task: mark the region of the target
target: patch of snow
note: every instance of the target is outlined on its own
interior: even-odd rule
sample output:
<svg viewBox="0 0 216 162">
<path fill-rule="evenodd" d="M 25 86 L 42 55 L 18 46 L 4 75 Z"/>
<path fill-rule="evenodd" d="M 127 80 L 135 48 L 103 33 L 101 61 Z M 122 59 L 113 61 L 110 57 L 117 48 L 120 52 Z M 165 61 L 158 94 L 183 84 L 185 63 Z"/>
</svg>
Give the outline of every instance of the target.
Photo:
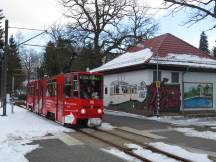
<svg viewBox="0 0 216 162">
<path fill-rule="evenodd" d="M 179 162 L 174 159 L 172 159 L 164 155 L 157 153 L 155 153 L 149 150 L 142 148 L 142 147 L 135 144 L 126 144 L 127 147 L 133 149 L 133 152 L 138 155 L 147 159 L 152 160 L 150 161 L 161 162 Z"/>
<path fill-rule="evenodd" d="M 157 116 L 152 117 L 148 117 L 141 115 L 129 113 L 117 111 L 109 110 L 105 109 L 105 114 L 113 115 L 118 116 L 122 116 L 134 118 L 140 119 L 144 119 L 153 120 L 161 122 L 168 123 L 179 126 L 209 126 L 213 127 L 216 126 L 216 119 L 215 117 L 199 118 L 192 118 L 180 116 L 167 116 L 155 117 Z"/>
<path fill-rule="evenodd" d="M 216 60 L 209 58 L 200 57 L 195 55 L 189 54 L 173 54 L 171 53 L 167 55 L 169 56 L 163 57 L 159 57 L 158 59 L 158 63 L 161 64 L 178 65 L 193 67 L 213 68 L 216 68 Z M 153 56 L 149 62 L 151 63 L 155 63 L 157 62 L 157 58 Z"/>
<path fill-rule="evenodd" d="M 90 70 L 92 72 L 108 70 L 113 69 L 135 65 L 141 64 L 145 62 L 151 58 L 153 54 L 150 49 L 145 49 L 137 52 L 127 52 L 121 55 L 105 64 L 97 68 Z"/>
<path fill-rule="evenodd" d="M 180 157 L 184 157 L 186 159 L 197 162 L 212 162 L 212 160 L 208 159 L 208 155 L 207 154 L 203 154 L 193 153 L 186 150 L 178 146 L 169 145 L 161 142 L 157 142 L 155 143 L 151 143 L 149 144 L 161 150 L 171 153 Z"/>
<path fill-rule="evenodd" d="M 192 161 L 201 162 L 212 162 L 209 158 L 208 160 L 208 155 L 206 154 L 193 153 L 186 150 L 178 146 L 170 145 L 161 142 L 157 142 L 155 143 L 150 143 L 149 145 L 153 146 L 159 149 L 170 153 L 184 158 Z M 134 144 L 126 144 L 127 147 L 132 149 L 133 152 L 138 155 L 152 161 L 159 162 L 177 162 L 177 160 L 173 159 L 161 154 L 152 152 L 152 151 L 145 149 L 138 145 Z M 126 160 L 133 162 L 136 162 L 141 161 L 137 159 L 132 157 L 133 156 L 128 155 L 121 151 L 117 149 L 113 148 L 109 149 L 101 149 L 104 151 L 110 153 L 123 159 Z"/>
<path fill-rule="evenodd" d="M 3 162 L 28 162 L 28 160 L 23 156 L 30 152 L 40 147 L 38 146 L 40 145 L 29 145 L 30 141 L 22 141 L 22 142 L 10 139 L 11 140 L 6 141 L 1 143 L 0 148 L 0 161 Z"/>
<path fill-rule="evenodd" d="M 199 118 L 193 118 L 178 116 L 163 116 L 158 118 L 156 117 L 150 117 L 147 119 L 159 121 L 160 122 L 169 123 L 180 126 L 198 126 L 196 125 L 201 126 L 216 126 L 216 119 L 215 117 Z"/>
<path fill-rule="evenodd" d="M 121 151 L 115 148 L 112 148 L 108 149 L 101 149 L 101 150 L 116 156 L 124 160 L 125 160 L 132 162 L 142 162 L 140 160 L 133 157 L 129 155 L 128 155 Z"/>
<path fill-rule="evenodd" d="M 109 123 L 102 123 L 102 124 L 99 128 L 99 129 L 104 130 L 111 130 L 115 128 L 116 127 L 114 127 Z"/>
<path fill-rule="evenodd" d="M 39 147 L 39 145 L 28 145 L 33 141 L 29 141 L 33 138 L 36 137 L 41 137 L 46 135 L 50 133 L 67 132 L 73 131 L 70 129 L 64 128 L 64 127 L 48 120 L 24 109 L 17 106 L 14 106 L 14 114 L 10 114 L 9 111 L 8 111 L 7 116 L 0 116 L 0 161 L 9 162 L 28 162 L 24 155 L 30 152 Z M 10 109 L 10 105 L 7 105 L 7 110 L 8 110 Z M 1 109 L 0 109 L 1 112 L 3 110 Z"/>
<path fill-rule="evenodd" d="M 210 131 L 198 131 L 193 128 L 177 128 L 174 130 L 184 133 L 184 135 L 192 137 L 197 137 L 207 139 L 216 140 L 216 132 Z"/>
</svg>

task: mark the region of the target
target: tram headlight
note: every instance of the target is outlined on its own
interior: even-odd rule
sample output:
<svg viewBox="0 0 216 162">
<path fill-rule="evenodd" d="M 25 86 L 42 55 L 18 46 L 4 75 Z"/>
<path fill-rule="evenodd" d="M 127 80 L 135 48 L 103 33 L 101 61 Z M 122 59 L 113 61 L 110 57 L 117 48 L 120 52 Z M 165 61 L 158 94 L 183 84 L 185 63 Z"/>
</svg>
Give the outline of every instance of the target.
<svg viewBox="0 0 216 162">
<path fill-rule="evenodd" d="M 85 109 L 81 109 L 81 114 L 85 114 L 86 112 L 86 110 Z"/>
<path fill-rule="evenodd" d="M 101 114 L 103 112 L 101 111 L 103 110 L 99 109 L 97 110 L 98 114 Z"/>
</svg>

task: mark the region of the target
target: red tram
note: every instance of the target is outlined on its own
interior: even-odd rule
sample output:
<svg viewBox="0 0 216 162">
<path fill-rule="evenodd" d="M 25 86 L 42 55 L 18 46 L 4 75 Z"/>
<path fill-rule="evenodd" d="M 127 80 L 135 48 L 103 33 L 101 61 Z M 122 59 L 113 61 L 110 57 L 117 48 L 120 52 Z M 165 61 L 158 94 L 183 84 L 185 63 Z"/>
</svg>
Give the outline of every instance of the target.
<svg viewBox="0 0 216 162">
<path fill-rule="evenodd" d="M 27 103 L 26 107 L 30 110 L 34 112 L 63 124 L 67 124 L 76 125 L 79 123 L 85 123 L 91 126 L 97 126 L 101 124 L 102 117 L 104 113 L 103 108 L 103 75 L 99 73 L 83 72 L 72 72 L 70 73 L 57 75 L 55 76 L 33 81 L 27 84 Z"/>
</svg>

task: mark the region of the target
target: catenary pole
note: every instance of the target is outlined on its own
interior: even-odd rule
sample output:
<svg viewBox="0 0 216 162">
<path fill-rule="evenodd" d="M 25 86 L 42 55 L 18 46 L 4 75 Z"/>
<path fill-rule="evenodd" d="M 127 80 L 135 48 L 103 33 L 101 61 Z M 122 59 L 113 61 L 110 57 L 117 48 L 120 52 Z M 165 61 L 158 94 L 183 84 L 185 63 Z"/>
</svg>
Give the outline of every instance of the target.
<svg viewBox="0 0 216 162">
<path fill-rule="evenodd" d="M 4 89 L 3 91 L 4 81 L 4 76 L 3 78 L 4 74 L 4 55 L 3 54 L 4 54 L 2 50 L 2 57 L 1 71 L 1 107 L 3 107 L 3 97 L 4 99 L 3 95 Z"/>
<path fill-rule="evenodd" d="M 3 90 L 3 97 L 2 95 L 3 99 L 3 116 L 6 116 L 6 102 L 7 98 L 6 100 L 7 86 L 7 66 L 8 62 L 7 61 L 8 45 L 8 20 L 5 20 L 5 44 L 4 59 L 4 67 L 3 71 L 4 70 L 3 76 L 2 76 L 4 81 L 3 84 L 3 88 L 2 86 Z"/>
</svg>

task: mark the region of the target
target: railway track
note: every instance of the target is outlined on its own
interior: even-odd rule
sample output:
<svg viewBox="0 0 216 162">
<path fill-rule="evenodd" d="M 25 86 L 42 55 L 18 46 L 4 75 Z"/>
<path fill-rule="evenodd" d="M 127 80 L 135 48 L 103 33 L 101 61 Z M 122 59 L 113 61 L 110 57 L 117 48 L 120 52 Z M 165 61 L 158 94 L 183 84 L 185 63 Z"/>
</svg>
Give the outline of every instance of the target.
<svg viewBox="0 0 216 162">
<path fill-rule="evenodd" d="M 110 146 L 114 147 L 127 154 L 131 156 L 144 162 L 153 162 L 153 161 L 137 154 L 133 152 L 133 149 L 129 148 L 124 145 L 126 143 L 130 143 L 138 145 L 147 150 L 149 150 L 155 153 L 156 153 L 167 156 L 168 157 L 177 161 L 186 162 L 191 162 L 193 161 L 175 155 L 161 150 L 150 145 L 142 143 L 130 138 L 123 136 L 117 134 L 112 132 L 94 128 L 94 131 L 89 131 L 89 129 L 76 129 L 77 131 L 90 137 L 98 140 Z M 121 141 L 120 140 L 125 142 L 123 144 L 119 144 L 115 141 Z M 116 139 L 118 140 L 114 140 L 114 138 Z M 130 133 L 131 135 L 131 132 L 127 132 Z M 126 132 L 125 130 L 124 132 Z"/>
</svg>

